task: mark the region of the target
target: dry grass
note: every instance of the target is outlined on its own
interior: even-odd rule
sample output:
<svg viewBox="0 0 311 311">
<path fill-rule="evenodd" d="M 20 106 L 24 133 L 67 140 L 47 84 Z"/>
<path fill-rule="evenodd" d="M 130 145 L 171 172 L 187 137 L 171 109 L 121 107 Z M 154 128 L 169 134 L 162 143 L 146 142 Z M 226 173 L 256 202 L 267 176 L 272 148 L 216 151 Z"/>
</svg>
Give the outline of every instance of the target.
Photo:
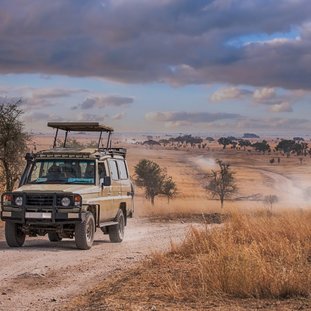
<svg viewBox="0 0 311 311">
<path fill-rule="evenodd" d="M 180 261 L 189 260 L 195 264 L 190 274 L 181 273 L 178 278 L 172 279 L 167 274 L 167 284 L 173 297 L 185 298 L 189 296 L 189 284 L 193 284 L 191 296 L 203 298 L 212 294 L 226 294 L 234 297 L 245 298 L 251 297 L 260 298 L 284 298 L 300 296 L 307 297 L 311 294 L 311 213 L 299 211 L 271 216 L 265 213 L 254 215 L 247 215 L 235 214 L 223 227 L 212 230 L 200 231 L 193 229 L 184 244 L 174 250 L 169 254 L 164 256 L 167 264 L 174 264 Z M 159 261 L 155 259 L 149 265 L 157 265 Z"/>
<path fill-rule="evenodd" d="M 99 286 L 77 303 L 70 306 L 77 310 L 91 310 L 104 306 L 108 310 L 148 310 L 154 307 L 154 310 L 201 310 L 211 308 L 215 310 L 256 310 L 260 309 L 269 310 L 311 310 L 311 211 L 297 211 L 297 210 L 275 215 L 268 214 L 264 211 L 246 214 L 233 214 L 224 224 L 199 230 L 192 228 L 184 242 L 180 245 L 172 244 L 170 253 L 154 253 L 149 259 L 130 270 L 123 272 Z"/>
</svg>

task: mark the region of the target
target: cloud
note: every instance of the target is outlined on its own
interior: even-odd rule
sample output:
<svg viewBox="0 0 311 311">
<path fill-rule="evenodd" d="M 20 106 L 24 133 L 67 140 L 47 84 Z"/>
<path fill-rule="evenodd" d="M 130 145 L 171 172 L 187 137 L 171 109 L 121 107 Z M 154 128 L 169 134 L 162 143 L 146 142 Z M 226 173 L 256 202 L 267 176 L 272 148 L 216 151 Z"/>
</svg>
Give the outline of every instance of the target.
<svg viewBox="0 0 311 311">
<path fill-rule="evenodd" d="M 293 112 L 293 109 L 291 105 L 289 104 L 291 103 L 285 102 L 280 102 L 282 103 L 272 105 L 270 109 L 269 110 L 269 111 L 274 112 Z"/>
<path fill-rule="evenodd" d="M 37 99 L 43 99 L 43 100 L 47 99 L 51 99 L 69 97 L 76 94 L 86 93 L 90 92 L 88 90 L 84 89 L 73 89 L 55 88 L 40 88 L 36 89 L 32 89 L 32 98 Z"/>
<path fill-rule="evenodd" d="M 265 87 L 266 88 L 257 89 L 254 91 L 253 98 L 256 104 L 260 104 L 268 106 L 268 111 L 276 113 L 289 112 L 293 112 L 293 105 L 297 104 L 301 100 L 308 94 L 304 91 L 299 90 L 295 91 L 291 90 L 285 91 L 283 89 L 281 93 L 277 92 L 278 89 Z"/>
<path fill-rule="evenodd" d="M 41 123 L 45 125 L 49 121 L 64 121 L 66 120 L 62 117 L 53 113 L 39 112 L 32 112 L 24 115 L 23 118 L 24 122 L 25 122 L 32 125 L 36 124 Z"/>
<path fill-rule="evenodd" d="M 211 95 L 210 99 L 215 102 L 217 102 L 225 100 L 235 99 L 239 99 L 245 96 L 252 94 L 252 92 L 248 90 L 244 89 L 241 89 L 237 87 L 232 87 L 223 88 L 219 89 Z"/>
<path fill-rule="evenodd" d="M 22 102 L 22 104 L 27 110 L 32 109 L 32 110 L 36 109 L 40 109 L 46 107 L 50 107 L 55 105 L 62 101 L 66 98 L 79 94 L 87 93 L 90 91 L 83 89 L 76 89 L 54 88 L 28 88 L 24 87 L 19 89 L 21 90 L 16 89 L 16 91 L 20 91 L 24 96 Z"/>
<path fill-rule="evenodd" d="M 127 115 L 123 112 L 119 113 L 118 113 L 112 116 L 111 119 L 114 120 L 118 120 L 125 119 L 123 118 Z"/>
<path fill-rule="evenodd" d="M 21 104 L 25 109 L 30 110 L 40 109 L 46 107 L 50 107 L 58 104 L 71 96 L 87 94 L 91 92 L 89 90 L 81 88 L 36 88 L 23 86 L 23 87 L 0 86 L 0 94 L 7 95 L 7 96 L 2 96 L 3 100 L 9 100 L 10 102 L 21 98 L 22 102 Z M 97 96 L 87 97 L 81 105 L 77 105 L 71 108 L 72 110 L 81 109 L 85 110 L 93 108 L 118 107 L 126 107 L 134 102 L 134 98 L 115 95 L 104 95 L 98 94 Z M 10 96 L 10 95 L 19 93 L 20 97 Z"/>
<path fill-rule="evenodd" d="M 197 0 L 165 0 L 157 1 L 135 0 L 130 1 L 116 0 L 95 0 L 91 1 L 73 0 L 57 0 L 51 1 L 29 0 L 25 6 L 21 0 L 2 0 L 0 16 L 0 73 L 39 73 L 47 75 L 93 76 L 128 83 L 164 82 L 176 85 L 189 84 L 224 83 L 262 87 L 281 87 L 291 89 L 311 89 L 310 78 L 311 63 L 310 59 L 311 39 L 310 22 L 311 0 L 266 0 L 264 6 L 262 0 Z M 284 34 L 266 42 L 256 42 L 238 47 L 227 45 L 230 40 L 247 36 L 255 38 L 259 34 Z M 287 37 L 292 33 L 292 26 L 296 29 L 299 40 Z"/>
<path fill-rule="evenodd" d="M 134 99 L 130 97 L 114 96 L 97 96 L 99 97 L 94 97 L 86 98 L 82 104 L 79 107 L 84 110 L 86 109 L 97 108 L 104 108 L 109 106 L 114 107 L 126 107 L 130 104 L 134 102 Z M 78 107 L 73 107 L 74 110 Z"/>
<path fill-rule="evenodd" d="M 296 118 L 245 118 L 240 120 L 236 123 L 237 128 L 243 129 L 254 130 L 261 130 L 265 131 L 270 130 L 274 132 L 282 130 L 285 131 L 290 131 L 290 132 L 299 130 L 300 131 L 310 131 L 311 127 L 310 123 L 308 119 Z"/>
<path fill-rule="evenodd" d="M 203 129 L 215 132 L 224 131 L 228 132 L 249 131 L 258 131 L 262 132 L 273 131 L 274 133 L 285 132 L 290 132 L 292 133 L 296 131 L 300 133 L 303 131 L 309 132 L 311 129 L 310 121 L 308 119 L 298 118 L 291 118 L 269 117 L 257 118 L 234 114 L 200 112 L 196 113 L 186 112 L 150 112 L 145 115 L 145 120 L 162 123 L 166 128 L 176 129 L 185 127 L 186 128 L 193 129 L 193 125 L 195 124 L 197 128 Z M 282 108 L 286 111 L 286 105 L 284 104 Z"/>
<path fill-rule="evenodd" d="M 7 95 L 7 100 L 13 101 L 17 98 L 22 100 L 20 105 L 25 109 L 30 110 L 39 109 L 52 106 L 69 97 L 82 94 L 89 93 L 90 91 L 83 89 L 75 88 L 77 89 L 65 88 L 37 88 L 26 86 L 2 86 L 0 89 L 0 93 Z"/>
<path fill-rule="evenodd" d="M 41 126 L 45 128 L 48 121 L 69 121 L 67 120 L 74 121 L 94 121 L 102 123 L 105 121 L 103 120 L 109 119 L 109 115 L 105 114 L 105 115 L 94 114 L 90 113 L 86 113 L 82 112 L 72 115 L 69 118 L 66 114 L 64 115 L 60 115 L 55 113 L 43 112 L 39 111 L 35 111 L 33 112 L 27 113 L 22 117 L 24 122 L 30 126 Z"/>
<path fill-rule="evenodd" d="M 150 121 L 169 122 L 176 124 L 183 125 L 189 125 L 193 123 L 210 123 L 219 120 L 232 119 L 236 119 L 240 118 L 240 115 L 231 113 L 220 113 L 198 112 L 150 112 L 145 115 L 145 119 Z"/>
<path fill-rule="evenodd" d="M 0 104 L 16 104 L 20 106 L 21 104 L 21 98 L 15 97 L 10 97 L 0 96 Z"/>
<path fill-rule="evenodd" d="M 82 112 L 74 116 L 74 120 L 78 121 L 82 121 L 86 122 L 91 121 L 102 123 L 107 119 L 109 118 L 109 115 L 106 114 L 102 115 L 97 114 L 87 113 Z"/>
<path fill-rule="evenodd" d="M 269 100 L 276 97 L 276 93 L 275 88 L 271 88 L 263 87 L 265 88 L 257 89 L 255 90 L 253 96 L 254 99 L 258 101 Z"/>
</svg>

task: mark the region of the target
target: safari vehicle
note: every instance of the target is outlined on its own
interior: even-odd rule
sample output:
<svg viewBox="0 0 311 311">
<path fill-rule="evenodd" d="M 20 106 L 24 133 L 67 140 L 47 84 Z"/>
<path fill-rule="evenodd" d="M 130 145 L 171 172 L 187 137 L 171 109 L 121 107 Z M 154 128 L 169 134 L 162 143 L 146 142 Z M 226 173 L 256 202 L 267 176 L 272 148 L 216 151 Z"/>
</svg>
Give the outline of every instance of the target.
<svg viewBox="0 0 311 311">
<path fill-rule="evenodd" d="M 109 234 L 110 242 L 122 242 L 124 235 L 124 227 L 126 226 L 128 217 L 132 217 L 134 210 L 133 196 L 134 196 L 133 186 L 130 180 L 126 160 L 126 148 L 111 148 L 111 135 L 114 129 L 94 122 L 49 122 L 47 126 L 56 129 L 53 148 L 26 155 L 27 165 L 21 178 L 19 188 L 12 192 L 6 192 L 1 197 L 1 218 L 5 223 L 5 235 L 7 244 L 11 247 L 21 247 L 24 243 L 26 235 L 33 237 L 47 235 L 51 242 L 60 241 L 64 238 L 74 238 L 76 245 L 79 249 L 90 249 L 93 243 L 95 230 L 99 227 L 104 234 Z M 98 148 L 71 148 L 66 146 L 68 133 L 73 131 L 80 132 L 99 132 Z M 65 137 L 62 147 L 56 147 L 59 129 L 65 131 Z M 108 133 L 107 144 L 103 148 L 102 141 L 102 136 L 104 132 Z"/>
</svg>

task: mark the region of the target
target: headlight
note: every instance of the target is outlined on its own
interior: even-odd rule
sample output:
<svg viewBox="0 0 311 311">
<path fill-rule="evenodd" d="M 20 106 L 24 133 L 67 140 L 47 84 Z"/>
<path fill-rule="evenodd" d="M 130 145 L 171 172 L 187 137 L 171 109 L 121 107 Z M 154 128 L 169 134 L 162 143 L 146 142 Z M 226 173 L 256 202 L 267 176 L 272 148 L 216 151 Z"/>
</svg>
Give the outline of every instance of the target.
<svg viewBox="0 0 311 311">
<path fill-rule="evenodd" d="M 17 196 L 14 201 L 15 203 L 15 205 L 19 206 L 19 207 L 23 205 L 23 197 L 21 196 Z"/>
<path fill-rule="evenodd" d="M 61 203 L 63 207 L 69 207 L 71 203 L 71 202 L 70 198 L 66 197 L 64 197 L 61 199 Z"/>
</svg>

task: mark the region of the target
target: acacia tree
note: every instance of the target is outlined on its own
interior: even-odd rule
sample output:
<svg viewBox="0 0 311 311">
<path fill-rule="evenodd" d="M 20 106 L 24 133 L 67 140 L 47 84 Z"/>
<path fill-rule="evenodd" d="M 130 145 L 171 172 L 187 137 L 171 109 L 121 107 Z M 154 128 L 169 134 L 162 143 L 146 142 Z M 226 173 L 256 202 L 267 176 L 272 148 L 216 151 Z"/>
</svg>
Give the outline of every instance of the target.
<svg viewBox="0 0 311 311">
<path fill-rule="evenodd" d="M 268 208 L 269 206 L 270 212 L 272 212 L 273 204 L 277 203 L 278 201 L 278 197 L 275 195 L 269 195 L 265 196 L 263 201 L 266 206 L 267 204 Z"/>
<path fill-rule="evenodd" d="M 161 194 L 165 195 L 167 198 L 169 204 L 170 199 L 171 199 L 176 195 L 177 191 L 176 183 L 173 180 L 171 176 L 165 178 L 162 185 L 162 189 Z"/>
<path fill-rule="evenodd" d="M 23 164 L 23 157 L 27 149 L 27 142 L 29 139 L 29 135 L 24 130 L 24 125 L 20 118 L 23 112 L 18 106 L 20 100 L 15 103 L 1 103 L 0 106 L 0 179 L 4 185 L 5 189 L 9 191 L 13 190 L 15 184 L 20 176 Z"/>
<path fill-rule="evenodd" d="M 247 147 L 248 147 L 252 145 L 250 141 L 248 140 L 241 139 L 239 140 L 238 141 L 239 145 L 241 148 L 242 146 L 245 152 L 246 148 Z"/>
<path fill-rule="evenodd" d="M 271 147 L 270 146 L 267 142 L 268 141 L 264 140 L 261 142 L 257 142 L 253 144 L 252 143 L 252 147 L 254 147 L 256 151 L 262 152 L 264 154 L 271 151 Z"/>
<path fill-rule="evenodd" d="M 222 137 L 218 139 L 218 143 L 221 145 L 223 145 L 223 149 L 226 149 L 226 146 L 231 144 L 232 142 L 232 140 L 228 137 Z"/>
<path fill-rule="evenodd" d="M 135 171 L 135 181 L 136 185 L 145 189 L 145 197 L 150 200 L 152 205 L 154 205 L 154 200 L 157 195 L 161 194 L 165 195 L 169 199 L 173 198 L 176 193 L 176 186 L 171 177 L 166 175 L 166 172 L 156 163 L 149 160 L 143 159 L 134 167 Z"/>
<path fill-rule="evenodd" d="M 218 197 L 221 204 L 221 208 L 223 208 L 224 202 L 225 199 L 230 197 L 237 191 L 237 187 L 235 182 L 234 173 L 230 168 L 230 164 L 224 162 L 220 160 L 217 160 L 217 164 L 220 166 L 218 171 L 212 170 L 211 179 L 206 187 L 206 188 L 211 194 L 213 198 Z"/>
</svg>

